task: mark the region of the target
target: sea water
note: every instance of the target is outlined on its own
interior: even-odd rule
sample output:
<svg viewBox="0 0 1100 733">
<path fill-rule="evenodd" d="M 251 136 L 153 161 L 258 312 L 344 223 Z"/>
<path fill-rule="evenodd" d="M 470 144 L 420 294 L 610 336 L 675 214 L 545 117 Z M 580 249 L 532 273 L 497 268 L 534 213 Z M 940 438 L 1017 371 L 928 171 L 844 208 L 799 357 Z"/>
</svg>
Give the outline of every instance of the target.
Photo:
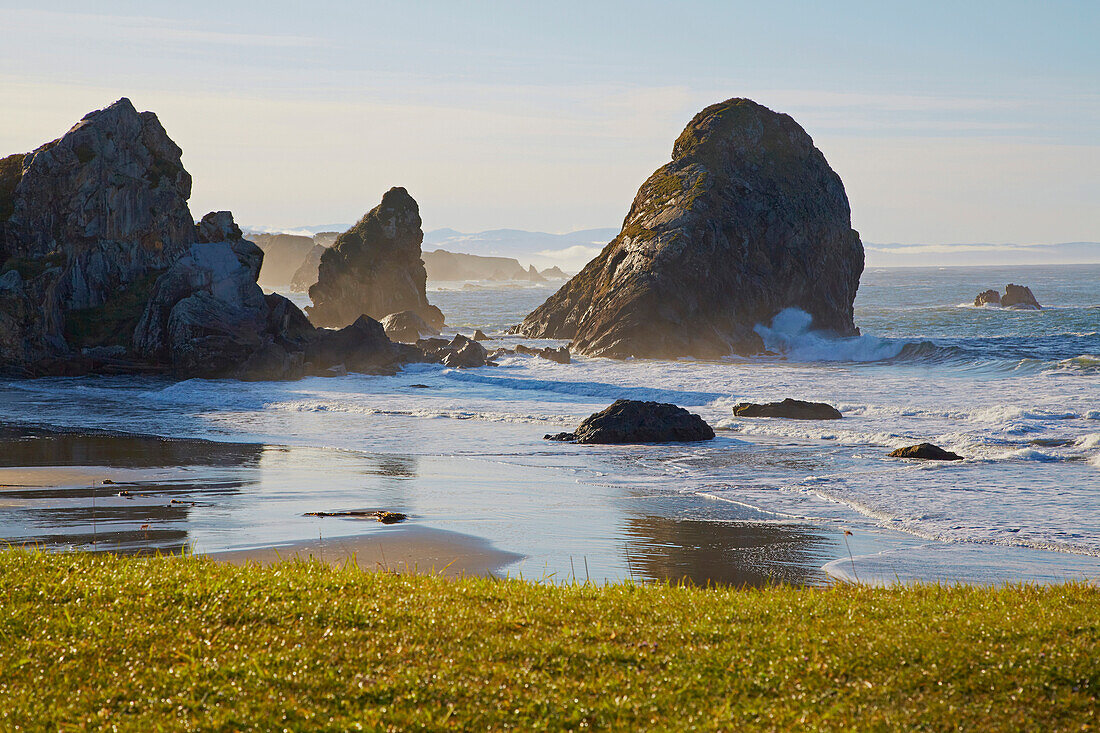
<svg viewBox="0 0 1100 733">
<path fill-rule="evenodd" d="M 673 544 L 660 523 L 677 519 L 845 529 L 857 537 L 897 538 L 868 550 L 832 547 L 830 574 L 875 577 L 1000 580 L 1096 576 L 1100 570 L 1100 265 L 1051 267 L 874 269 L 864 272 L 854 310 L 862 336 L 839 340 L 813 331 L 805 314 L 790 310 L 757 327 L 772 356 L 708 361 L 615 360 L 575 357 L 568 366 L 529 356 L 506 356 L 494 367 L 455 371 L 438 365 L 412 365 L 393 377 L 355 375 L 277 383 L 104 377 L 3 382 L 0 386 L 0 421 L 257 442 L 312 451 L 315 470 L 299 486 L 283 485 L 261 505 L 245 496 L 218 515 L 191 519 L 190 536 L 203 550 L 309 536 L 317 527 L 296 522 L 303 506 L 336 510 L 385 500 L 443 528 L 475 532 L 528 557 L 527 573 L 575 567 L 576 558 L 599 559 L 603 577 L 625 577 L 634 570 L 625 547 L 639 531 L 653 544 Z M 699 414 L 716 428 L 717 438 L 707 443 L 653 446 L 580 446 L 542 441 L 543 434 L 564 430 L 618 398 L 669 401 Z M 486 346 L 536 342 L 501 334 L 554 292 L 556 284 L 434 283 L 428 297 L 446 313 L 449 333 L 479 328 L 501 338 Z M 734 404 L 787 398 L 829 402 L 844 412 L 842 421 L 808 421 L 734 418 Z M 1029 285 L 1044 309 L 1030 312 L 972 305 L 974 294 L 1009 282 Z M 928 441 L 966 457 L 957 463 L 920 462 L 888 458 L 892 448 Z M 326 491 L 325 470 L 346 484 Z M 389 461 L 415 478 L 377 468 Z"/>
</svg>

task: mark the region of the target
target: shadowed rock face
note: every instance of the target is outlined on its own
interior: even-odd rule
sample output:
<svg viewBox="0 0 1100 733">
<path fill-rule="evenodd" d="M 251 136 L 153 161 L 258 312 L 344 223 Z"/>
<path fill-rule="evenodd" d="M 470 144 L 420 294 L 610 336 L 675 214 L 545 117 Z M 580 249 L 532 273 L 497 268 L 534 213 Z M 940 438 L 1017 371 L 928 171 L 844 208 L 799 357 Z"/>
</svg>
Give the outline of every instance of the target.
<svg viewBox="0 0 1100 733">
<path fill-rule="evenodd" d="M 426 296 L 426 271 L 420 255 L 423 232 L 417 203 L 403 187 L 389 189 L 378 206 L 370 211 L 353 227 L 339 236 L 333 246 L 321 254 L 317 283 L 308 289 L 313 306 L 306 309 L 312 323 L 324 327 L 340 327 L 350 324 L 363 314 L 378 320 L 390 314 L 408 310 L 413 311 L 434 329 L 443 326 L 443 314 L 428 302 Z"/>
<path fill-rule="evenodd" d="M 813 328 L 850 336 L 856 334 L 852 306 L 865 259 L 858 233 L 851 228 L 849 204 L 841 182 L 804 130 L 792 119 L 746 99 L 733 99 L 704 109 L 689 123 L 674 145 L 672 161 L 655 172 L 639 190 L 619 234 L 593 261 L 515 329 L 527 336 L 572 339 L 574 351 L 596 356 L 670 358 L 685 356 L 707 358 L 759 352 L 764 347 L 752 327 L 769 321 L 784 308 L 800 308 L 813 316 Z"/>
</svg>

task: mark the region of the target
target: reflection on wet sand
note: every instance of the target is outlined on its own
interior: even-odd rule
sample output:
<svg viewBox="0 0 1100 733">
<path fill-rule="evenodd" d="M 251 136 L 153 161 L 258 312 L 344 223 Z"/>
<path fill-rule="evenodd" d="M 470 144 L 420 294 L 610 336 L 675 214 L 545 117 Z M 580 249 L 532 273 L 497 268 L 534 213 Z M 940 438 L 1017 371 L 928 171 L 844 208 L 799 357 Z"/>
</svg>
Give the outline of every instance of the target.
<svg viewBox="0 0 1100 733">
<path fill-rule="evenodd" d="M 804 526 L 767 524 L 725 523 L 639 514 L 627 517 L 625 521 L 627 540 L 626 555 L 632 574 L 640 579 L 682 581 L 703 585 L 762 586 L 780 583 L 801 585 L 822 583 L 826 578 L 820 567 L 831 556 L 828 552 L 834 543 L 828 537 Z"/>
<path fill-rule="evenodd" d="M 11 544 L 31 544 L 48 548 L 79 548 L 133 553 L 144 551 L 180 552 L 188 547 L 188 523 L 192 507 L 237 493 L 253 479 L 248 473 L 258 465 L 264 446 L 105 433 L 80 433 L 0 425 L 0 538 Z"/>
<path fill-rule="evenodd" d="M 83 431 L 75 432 L 0 424 L 0 467 L 47 466 L 106 466 L 118 468 L 147 468 L 197 465 L 208 466 L 240 466 L 257 463 L 263 450 L 262 445 L 161 438 L 155 436 Z"/>
</svg>

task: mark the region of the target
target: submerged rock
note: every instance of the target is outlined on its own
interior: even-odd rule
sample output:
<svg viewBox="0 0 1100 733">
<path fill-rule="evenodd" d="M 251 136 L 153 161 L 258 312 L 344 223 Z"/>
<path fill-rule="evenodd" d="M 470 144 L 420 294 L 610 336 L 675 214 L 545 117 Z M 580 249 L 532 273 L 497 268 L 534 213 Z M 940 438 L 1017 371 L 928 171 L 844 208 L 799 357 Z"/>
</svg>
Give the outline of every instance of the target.
<svg viewBox="0 0 1100 733">
<path fill-rule="evenodd" d="M 863 245 L 851 226 L 849 205 L 842 183 L 805 131 L 791 118 L 745 99 L 733 99 L 704 109 L 689 123 L 674 145 L 671 162 L 654 173 L 639 190 L 618 236 L 590 263 L 515 329 L 531 337 L 571 339 L 576 352 L 620 358 L 722 357 L 731 353 L 759 353 L 764 347 L 754 328 L 787 308 L 798 308 L 813 316 L 812 328 L 847 336 L 858 334 L 853 321 L 853 302 L 864 262 Z"/>
<path fill-rule="evenodd" d="M 561 364 L 567 364 L 571 363 L 571 355 L 568 347 L 564 346 L 556 348 L 551 347 L 535 348 L 529 347 L 523 344 L 519 344 L 514 348 L 514 353 L 520 354 L 537 356 Z"/>
<path fill-rule="evenodd" d="M 834 407 L 826 403 L 810 402 L 787 398 L 782 401 L 762 404 L 752 403 L 740 403 L 734 406 L 733 414 L 738 417 L 764 417 L 809 420 L 825 420 L 842 418 L 842 414 Z"/>
<path fill-rule="evenodd" d="M 310 319 L 316 326 L 341 327 L 351 323 L 362 314 L 379 320 L 389 314 L 412 310 L 437 331 L 445 323 L 442 312 L 428 302 L 426 295 L 426 272 L 421 257 L 422 230 L 418 205 L 404 188 L 392 188 L 384 195 L 380 204 L 369 212 L 353 227 L 339 236 L 333 246 L 321 254 L 317 282 L 308 289 L 314 305 L 305 309 Z"/>
<path fill-rule="evenodd" d="M 963 457 L 934 445 L 930 443 L 921 443 L 916 445 L 900 448 L 895 450 L 888 454 L 891 457 L 947 461 L 964 460 Z"/>
<path fill-rule="evenodd" d="M 701 417 L 673 404 L 620 399 L 604 410 L 585 418 L 574 433 L 562 433 L 544 436 L 547 440 L 568 441 L 585 444 L 611 444 L 689 442 L 709 440 L 715 437 L 713 430 Z"/>
</svg>

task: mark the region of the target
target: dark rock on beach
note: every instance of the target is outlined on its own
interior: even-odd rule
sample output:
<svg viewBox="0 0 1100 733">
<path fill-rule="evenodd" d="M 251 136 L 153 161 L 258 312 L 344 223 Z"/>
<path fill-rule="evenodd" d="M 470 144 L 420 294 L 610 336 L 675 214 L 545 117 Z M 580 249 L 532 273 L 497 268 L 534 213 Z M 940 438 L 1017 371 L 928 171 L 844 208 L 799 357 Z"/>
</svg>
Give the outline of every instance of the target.
<svg viewBox="0 0 1100 733">
<path fill-rule="evenodd" d="M 562 433 L 544 436 L 547 440 L 568 441 L 585 444 L 615 444 L 689 442 L 709 440 L 715 437 L 713 430 L 701 417 L 673 404 L 627 400 L 620 399 L 602 411 L 585 418 L 574 433 Z"/>
<path fill-rule="evenodd" d="M 493 340 L 487 336 L 484 332 L 479 329 L 475 329 L 473 337 L 474 341 L 482 341 Z"/>
<path fill-rule="evenodd" d="M 834 407 L 826 403 L 810 402 L 787 398 L 780 402 L 776 402 L 760 404 L 754 403 L 740 403 L 734 406 L 733 414 L 738 417 L 763 417 L 808 420 L 826 420 L 842 418 L 842 414 Z"/>
<path fill-rule="evenodd" d="M 921 443 L 916 445 L 900 448 L 888 453 L 889 457 L 921 459 L 930 460 L 948 461 L 963 460 L 963 457 L 934 445 L 929 443 Z"/>
<path fill-rule="evenodd" d="M 798 308 L 813 316 L 812 328 L 848 337 L 858 333 L 853 321 L 853 302 L 864 263 L 863 245 L 851 225 L 849 203 L 842 183 L 808 135 L 793 119 L 745 99 L 732 99 L 702 110 L 687 126 L 673 147 L 672 161 L 655 172 L 639 190 L 618 236 L 591 262 L 515 329 L 531 337 L 571 339 L 574 351 L 597 356 L 667 358 L 686 356 L 708 358 L 761 352 L 763 344 L 753 329 L 787 308 Z"/>
<path fill-rule="evenodd" d="M 436 331 L 445 324 L 442 312 L 428 302 L 426 295 L 426 272 L 421 257 L 422 229 L 418 205 L 405 189 L 396 187 L 385 193 L 380 204 L 369 212 L 353 227 L 339 236 L 333 246 L 321 254 L 317 282 L 308 290 L 314 305 L 305 309 L 314 325 L 325 327 L 343 327 L 364 314 L 376 319 L 405 310 L 412 310 Z"/>
</svg>

